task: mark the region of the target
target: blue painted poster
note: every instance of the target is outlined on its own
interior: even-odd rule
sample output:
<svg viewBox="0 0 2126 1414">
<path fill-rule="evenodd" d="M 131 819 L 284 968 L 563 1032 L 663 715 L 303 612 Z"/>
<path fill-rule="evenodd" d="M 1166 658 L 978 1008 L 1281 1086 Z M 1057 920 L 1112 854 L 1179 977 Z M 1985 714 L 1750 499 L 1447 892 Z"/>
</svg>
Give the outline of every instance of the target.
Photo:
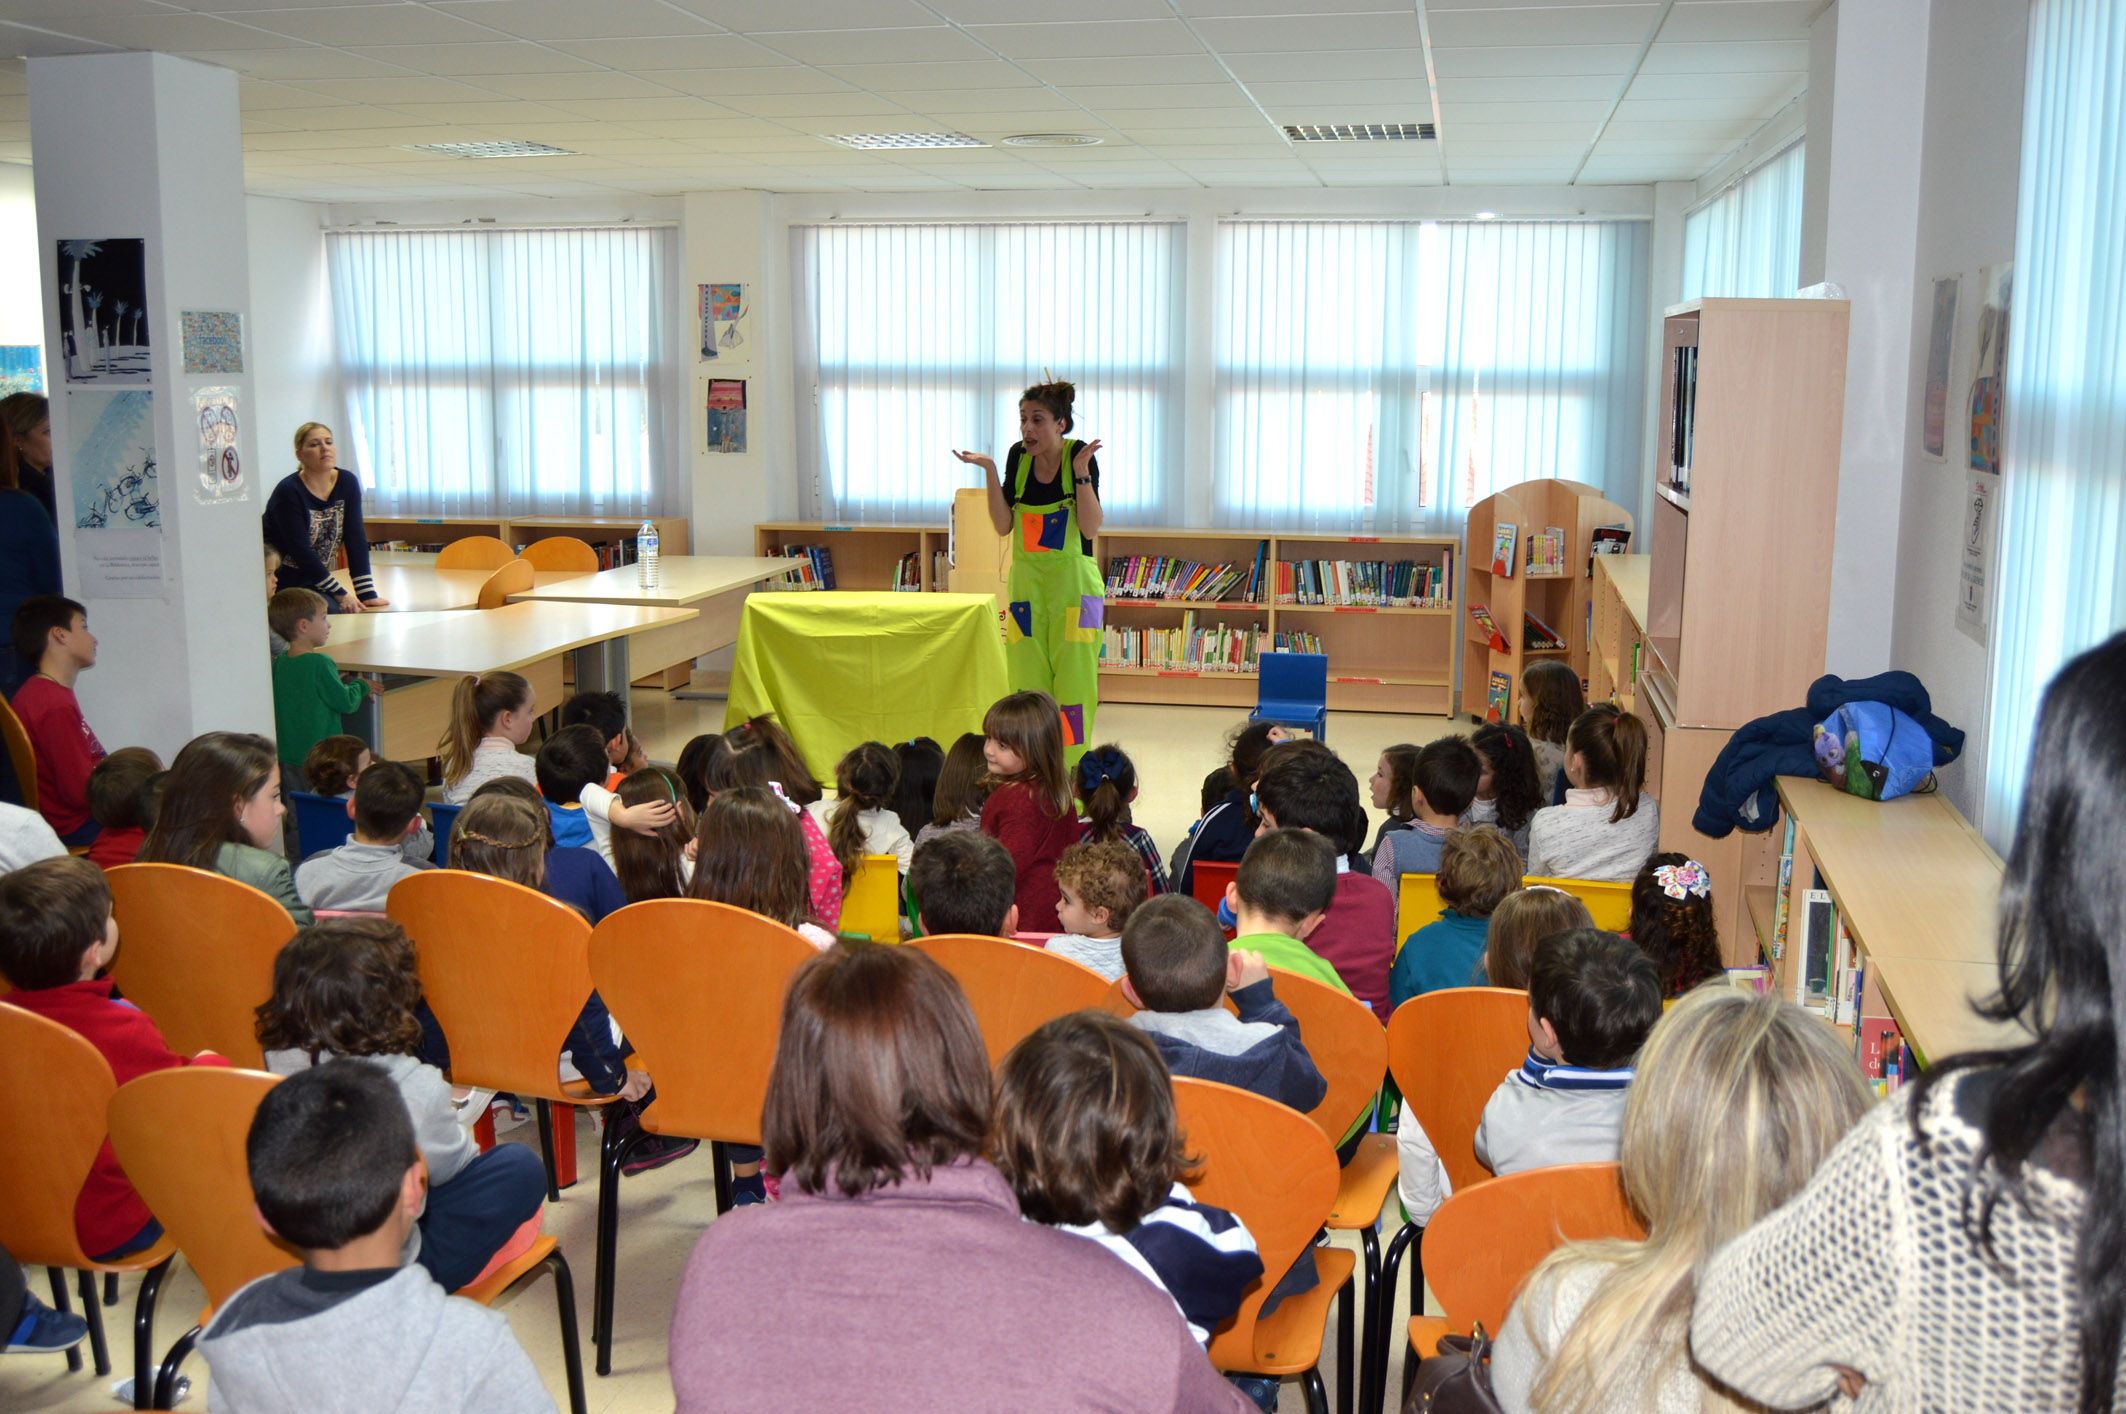
<svg viewBox="0 0 2126 1414">
<path fill-rule="evenodd" d="M 99 598 L 158 598 L 163 597 L 161 515 L 153 419 L 153 394 L 144 388 L 107 391 L 70 390 L 66 407 L 67 447 L 61 469 L 71 490 L 75 549 L 84 593 Z"/>
</svg>

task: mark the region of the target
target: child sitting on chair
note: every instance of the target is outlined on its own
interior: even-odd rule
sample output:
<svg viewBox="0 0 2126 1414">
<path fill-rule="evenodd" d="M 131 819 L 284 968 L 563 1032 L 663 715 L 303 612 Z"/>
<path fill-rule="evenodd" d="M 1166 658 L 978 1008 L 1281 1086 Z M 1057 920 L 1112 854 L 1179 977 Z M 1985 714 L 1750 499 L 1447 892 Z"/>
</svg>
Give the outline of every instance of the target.
<svg viewBox="0 0 2126 1414">
<path fill-rule="evenodd" d="M 1486 950 L 1491 915 L 1501 902 L 1522 886 L 1521 857 L 1506 834 L 1494 826 L 1482 825 L 1449 832 L 1435 878 L 1444 908 L 1438 918 L 1413 932 L 1398 953 L 1390 980 L 1390 1006 L 1398 1006 L 1413 996 L 1441 989 L 1469 985 Z"/>
<path fill-rule="evenodd" d="M 107 754 L 83 715 L 73 687 L 80 673 L 96 665 L 98 641 L 88 628 L 84 606 L 60 595 L 47 594 L 24 599 L 14 613 L 10 632 L 19 670 L 28 675 L 12 697 L 13 710 L 33 746 L 36 762 L 37 807 L 66 846 L 92 843 L 98 828 L 89 811 L 85 787 L 92 767 Z"/>
<path fill-rule="evenodd" d="M 407 860 L 401 849 L 419 823 L 423 790 L 410 769 L 396 762 L 382 761 L 369 765 L 356 784 L 350 806 L 355 828 L 350 839 L 336 848 L 316 854 L 299 865 L 294 874 L 297 892 L 313 910 L 383 912 L 393 884 L 432 866 Z"/>
<path fill-rule="evenodd" d="M 1123 975 L 1121 934 L 1134 910 L 1146 901 L 1147 868 L 1133 847 L 1115 840 L 1104 843 L 1081 842 L 1064 849 L 1055 870 L 1060 896 L 1058 911 L 1065 932 L 1049 939 L 1046 949 L 1090 968 L 1111 980 Z"/>
<path fill-rule="evenodd" d="M 315 795 L 351 801 L 359 781 L 375 759 L 366 743 L 353 735 L 335 734 L 319 741 L 303 760 L 302 773 L 306 789 Z M 426 822 L 417 813 L 413 829 L 400 841 L 399 850 L 407 862 L 424 865 L 434 862 L 435 839 Z"/>
<path fill-rule="evenodd" d="M 109 754 L 91 770 L 86 790 L 91 815 L 100 829 L 86 856 L 97 867 L 106 869 L 134 862 L 155 819 L 165 767 L 156 753 L 142 747 L 125 747 Z"/>
<path fill-rule="evenodd" d="M 1313 978 L 1348 994 L 1350 990 L 1330 963 L 1306 945 L 1334 901 L 1337 877 L 1335 848 L 1323 837 L 1308 830 L 1280 829 L 1258 836 L 1250 845 L 1225 895 L 1237 921 L 1232 949 L 1260 953 L 1265 964 Z"/>
<path fill-rule="evenodd" d="M 933 837 L 916 850 L 909 875 L 909 892 L 918 934 L 969 934 L 1009 938 L 1018 930 L 1015 867 L 1010 853 L 995 839 L 978 831 L 949 831 Z"/>
</svg>

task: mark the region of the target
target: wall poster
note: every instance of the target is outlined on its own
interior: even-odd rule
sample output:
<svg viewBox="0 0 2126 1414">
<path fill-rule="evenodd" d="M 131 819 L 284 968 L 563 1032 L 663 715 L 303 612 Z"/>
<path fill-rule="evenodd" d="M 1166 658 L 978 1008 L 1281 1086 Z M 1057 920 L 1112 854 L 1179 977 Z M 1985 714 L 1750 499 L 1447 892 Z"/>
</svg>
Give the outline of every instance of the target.
<svg viewBox="0 0 2126 1414">
<path fill-rule="evenodd" d="M 56 243 L 60 340 L 56 355 L 63 361 L 65 383 L 145 387 L 152 373 L 150 327 L 146 309 L 145 242 L 138 238 L 60 240 Z"/>
</svg>

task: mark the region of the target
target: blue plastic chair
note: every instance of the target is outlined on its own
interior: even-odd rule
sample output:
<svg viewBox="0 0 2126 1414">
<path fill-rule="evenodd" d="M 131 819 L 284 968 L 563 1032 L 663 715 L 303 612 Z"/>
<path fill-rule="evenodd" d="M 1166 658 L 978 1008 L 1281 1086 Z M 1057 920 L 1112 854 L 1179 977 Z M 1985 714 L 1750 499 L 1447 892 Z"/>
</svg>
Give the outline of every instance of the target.
<svg viewBox="0 0 2126 1414">
<path fill-rule="evenodd" d="M 1249 720 L 1308 728 L 1317 741 L 1325 740 L 1327 667 L 1327 655 L 1281 652 L 1261 654 L 1258 684 L 1258 702 Z"/>
<path fill-rule="evenodd" d="M 346 799 L 320 795 L 306 791 L 295 790 L 285 793 L 296 814 L 299 854 L 305 859 L 322 851 L 336 848 L 347 841 L 354 831 Z"/>
<path fill-rule="evenodd" d="M 438 801 L 429 806 L 435 843 L 435 864 L 440 867 L 447 866 L 449 840 L 457 818 L 464 806 L 448 804 Z"/>
</svg>

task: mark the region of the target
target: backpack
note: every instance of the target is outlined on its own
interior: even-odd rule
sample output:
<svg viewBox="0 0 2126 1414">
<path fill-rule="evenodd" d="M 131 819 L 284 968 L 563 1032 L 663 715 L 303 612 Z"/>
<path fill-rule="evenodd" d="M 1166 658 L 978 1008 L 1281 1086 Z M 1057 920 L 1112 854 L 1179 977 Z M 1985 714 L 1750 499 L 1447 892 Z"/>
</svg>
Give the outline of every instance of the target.
<svg viewBox="0 0 2126 1414">
<path fill-rule="evenodd" d="M 1933 790 L 1933 743 L 1926 730 L 1908 714 L 1879 702 L 1863 701 L 1842 705 L 1813 729 L 1813 751 L 1822 777 L 1836 787 L 1866 799 L 1886 801 L 1912 792 Z"/>
</svg>

